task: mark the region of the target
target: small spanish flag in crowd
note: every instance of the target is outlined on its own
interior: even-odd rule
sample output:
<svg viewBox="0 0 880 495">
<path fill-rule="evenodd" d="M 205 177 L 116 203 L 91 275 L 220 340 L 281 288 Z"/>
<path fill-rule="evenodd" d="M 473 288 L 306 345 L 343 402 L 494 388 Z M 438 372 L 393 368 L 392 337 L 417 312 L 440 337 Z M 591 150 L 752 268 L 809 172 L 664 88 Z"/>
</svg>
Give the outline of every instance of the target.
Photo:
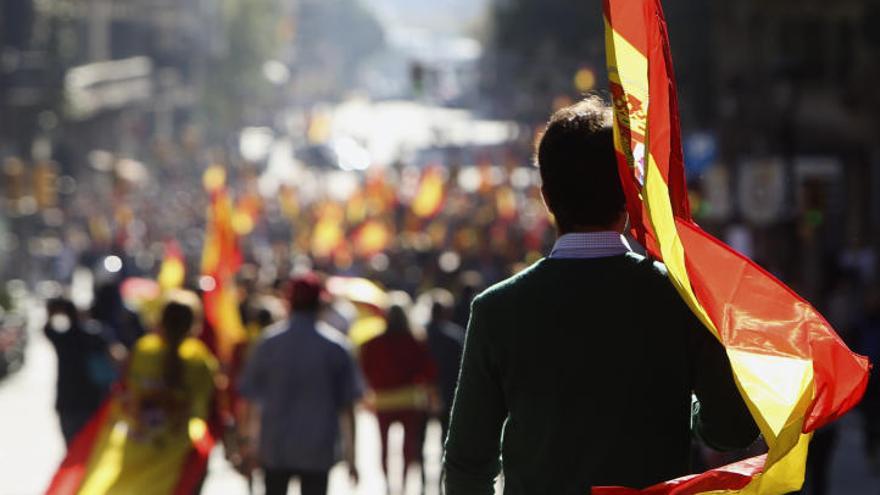
<svg viewBox="0 0 880 495">
<path fill-rule="evenodd" d="M 319 208 L 311 234 L 311 240 L 310 247 L 312 255 L 318 259 L 328 259 L 335 255 L 344 247 L 345 241 L 345 234 L 343 222 L 345 213 L 340 205 L 333 203 L 327 203 Z"/>
<path fill-rule="evenodd" d="M 416 194 L 413 200 L 411 207 L 414 214 L 420 218 L 432 218 L 440 212 L 445 202 L 445 179 L 443 169 L 439 166 L 428 166 L 422 173 Z"/>
<path fill-rule="evenodd" d="M 165 248 L 164 257 L 159 270 L 157 280 L 162 291 L 180 288 L 184 284 L 186 272 L 184 259 L 179 245 L 175 240 L 171 240 L 165 243 Z"/>
<path fill-rule="evenodd" d="M 393 237 L 393 233 L 389 226 L 384 222 L 376 219 L 369 219 L 358 227 L 352 234 L 353 247 L 356 255 L 361 257 L 368 258 L 385 250 L 389 245 Z"/>
<path fill-rule="evenodd" d="M 803 482 L 808 445 L 813 431 L 846 413 L 859 402 L 867 383 L 869 364 L 867 359 L 850 351 L 822 316 L 800 296 L 751 261 L 701 230 L 691 218 L 684 172 L 677 105 L 668 38 L 660 0 L 605 0 L 606 44 L 609 77 L 615 113 L 614 131 L 619 167 L 634 235 L 657 259 L 662 259 L 678 292 L 708 329 L 726 348 L 738 386 L 770 449 L 766 455 L 641 490 L 616 487 L 593 488 L 593 494 L 728 494 L 777 495 L 799 490 Z"/>
</svg>

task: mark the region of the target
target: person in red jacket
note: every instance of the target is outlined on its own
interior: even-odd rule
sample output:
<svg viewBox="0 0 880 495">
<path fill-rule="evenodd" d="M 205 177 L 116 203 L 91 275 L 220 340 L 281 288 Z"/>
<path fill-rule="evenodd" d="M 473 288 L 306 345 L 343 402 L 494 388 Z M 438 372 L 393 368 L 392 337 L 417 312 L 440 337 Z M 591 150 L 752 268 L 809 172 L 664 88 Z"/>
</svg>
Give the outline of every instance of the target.
<svg viewBox="0 0 880 495">
<path fill-rule="evenodd" d="M 365 378 L 373 394 L 376 414 L 379 424 L 381 436 L 383 467 L 389 492 L 392 485 L 388 479 L 388 430 L 393 423 L 400 423 L 404 430 L 403 456 L 404 460 L 404 478 L 399 485 L 402 489 L 407 470 L 414 465 L 420 465 L 424 426 L 430 411 L 437 407 L 437 396 L 434 384 L 437 371 L 426 344 L 414 337 L 403 303 L 391 305 L 387 312 L 385 332 L 364 344 L 360 351 L 360 359 Z"/>
</svg>

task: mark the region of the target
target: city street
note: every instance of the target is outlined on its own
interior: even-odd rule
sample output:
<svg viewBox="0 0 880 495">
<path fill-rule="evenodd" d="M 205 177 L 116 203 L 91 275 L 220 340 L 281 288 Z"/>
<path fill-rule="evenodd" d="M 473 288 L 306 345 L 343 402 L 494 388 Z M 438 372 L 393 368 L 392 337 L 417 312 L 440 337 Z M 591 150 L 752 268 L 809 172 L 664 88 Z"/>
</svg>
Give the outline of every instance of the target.
<svg viewBox="0 0 880 495">
<path fill-rule="evenodd" d="M 474 483 L 474 469 L 492 477 L 499 434 L 504 437 L 507 492 L 554 495 L 605 483 L 638 486 L 704 469 L 768 451 L 765 464 L 747 463 L 748 487 L 724 475 L 685 478 L 708 493 L 778 495 L 804 482 L 797 495 L 880 495 L 880 448 L 875 447 L 880 391 L 872 384 L 862 408 L 856 394 L 880 361 L 880 93 L 872 90 L 880 75 L 880 0 L 793 2 L 671 0 L 437 0 L 232 0 L 226 1 L 0 0 L 0 495 L 168 495 L 175 493 L 266 495 L 284 487 L 284 467 L 298 466 L 307 493 L 341 452 L 357 466 L 338 464 L 329 471 L 329 495 L 440 495 L 443 427 L 427 411 L 447 420 L 459 389 L 448 457 L 450 485 Z M 254 465 L 251 423 L 256 416 L 237 394 L 263 406 L 262 472 L 240 474 Z M 721 344 L 685 346 L 687 307 Z M 687 396 L 699 390 L 707 427 L 688 432 Z M 232 424 L 235 414 L 247 425 L 226 424 L 213 449 L 197 416 Z M 69 443 L 90 416 L 105 429 L 90 428 L 57 478 Z M 632 492 L 681 492 L 680 478 Z M 798 425 L 822 425 L 807 449 Z M 336 418 L 345 410 L 347 434 L 339 438 Z M 745 447 L 732 453 L 714 452 L 708 445 Z M 360 395 L 353 370 L 361 371 L 367 394 Z M 353 359 L 327 341 L 354 348 Z M 329 335 L 318 320 L 346 334 Z M 742 402 L 764 429 L 760 436 Z"/>
<path fill-rule="evenodd" d="M 64 447 L 53 406 L 55 372 L 55 355 L 35 323 L 42 320 L 40 308 L 32 308 L 30 336 L 26 365 L 20 372 L 0 383 L 0 468 L 4 481 L 0 495 L 36 495 L 43 492 L 63 455 Z M 878 479 L 870 475 L 864 455 L 858 415 L 851 415 L 840 422 L 840 434 L 833 458 L 832 495 L 880 495 Z M 369 413 L 363 412 L 358 415 L 358 459 L 361 482 L 355 489 L 348 480 L 347 470 L 340 465 L 331 473 L 330 495 L 362 494 L 366 495 L 381 494 L 385 492 L 381 474 L 377 424 Z M 226 463 L 220 447 L 213 453 L 203 495 L 247 494 L 246 481 Z M 429 484 L 439 476 L 439 426 L 433 423 L 428 430 L 429 444 L 436 447 L 425 451 Z M 399 445 L 393 451 L 396 459 L 399 454 L 400 432 L 392 429 L 393 445 Z M 418 482 L 412 482 L 406 494 L 418 493 Z M 391 464 L 392 472 L 400 472 L 400 461 Z M 865 492 L 865 486 L 874 486 L 873 491 Z M 410 479 L 415 481 L 418 477 L 411 473 Z M 429 489 L 428 495 L 437 493 Z"/>
</svg>

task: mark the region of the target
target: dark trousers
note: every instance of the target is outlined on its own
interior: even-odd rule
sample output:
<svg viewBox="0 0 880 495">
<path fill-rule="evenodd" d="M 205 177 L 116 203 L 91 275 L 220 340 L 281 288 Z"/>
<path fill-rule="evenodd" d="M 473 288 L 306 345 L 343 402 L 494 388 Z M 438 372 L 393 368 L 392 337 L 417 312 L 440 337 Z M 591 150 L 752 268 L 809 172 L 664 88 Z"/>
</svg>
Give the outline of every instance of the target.
<svg viewBox="0 0 880 495">
<path fill-rule="evenodd" d="M 427 416 L 423 411 L 409 410 L 387 412 L 377 412 L 376 416 L 379 424 L 382 448 L 381 452 L 384 471 L 387 477 L 388 469 L 388 431 L 393 423 L 398 422 L 402 425 L 404 432 L 403 456 L 404 460 L 404 476 L 408 467 L 412 464 L 422 462 L 422 456 L 423 438 Z"/>
<path fill-rule="evenodd" d="M 301 487 L 301 495 L 326 495 L 328 483 L 328 471 L 308 471 L 292 469 L 282 469 L 264 468 L 265 486 L 265 495 L 286 495 L 289 482 L 292 477 L 299 478 Z"/>
<path fill-rule="evenodd" d="M 63 437 L 67 446 L 69 446 L 79 432 L 89 421 L 94 411 L 82 411 L 78 410 L 70 411 L 66 410 L 58 413 Z"/>
<path fill-rule="evenodd" d="M 836 442 L 837 432 L 837 425 L 830 425 L 816 431 L 812 439 L 807 459 L 806 474 L 807 480 L 806 484 L 810 489 L 806 492 L 812 495 L 827 495 L 830 490 L 830 472 L 833 450 Z"/>
</svg>

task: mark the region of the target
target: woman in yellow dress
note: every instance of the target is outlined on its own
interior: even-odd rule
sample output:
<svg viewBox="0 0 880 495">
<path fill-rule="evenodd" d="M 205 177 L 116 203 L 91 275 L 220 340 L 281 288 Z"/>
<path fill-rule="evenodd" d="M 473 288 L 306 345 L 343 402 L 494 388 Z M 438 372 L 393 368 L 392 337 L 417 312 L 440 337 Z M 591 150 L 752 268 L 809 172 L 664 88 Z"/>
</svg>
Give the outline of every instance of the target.
<svg viewBox="0 0 880 495">
<path fill-rule="evenodd" d="M 217 361 L 205 345 L 191 334 L 201 325 L 201 310 L 198 297 L 191 292 L 174 291 L 163 309 L 158 331 L 142 337 L 135 345 L 124 382 L 125 390 L 116 403 L 98 438 L 89 460 L 85 478 L 79 490 L 79 494 L 188 494 L 198 492 L 206 467 L 207 454 L 213 444 L 207 425 L 214 393 Z"/>
</svg>

